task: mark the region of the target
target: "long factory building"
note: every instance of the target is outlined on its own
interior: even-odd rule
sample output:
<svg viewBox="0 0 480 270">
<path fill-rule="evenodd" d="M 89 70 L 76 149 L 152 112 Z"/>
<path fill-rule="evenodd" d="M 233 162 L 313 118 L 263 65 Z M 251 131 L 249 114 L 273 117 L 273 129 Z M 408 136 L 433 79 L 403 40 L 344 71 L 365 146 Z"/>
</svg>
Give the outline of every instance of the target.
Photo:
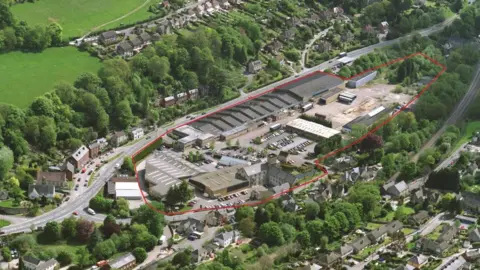
<svg viewBox="0 0 480 270">
<path fill-rule="evenodd" d="M 293 108 L 297 107 L 307 102 L 313 97 L 316 97 L 338 86 L 344 82 L 341 79 L 331 75 L 315 72 L 285 85 L 278 87 L 270 93 L 258 97 L 246 102 L 196 121 L 190 125 L 203 132 L 225 140 L 241 135 L 258 126 L 255 124 L 268 120 L 277 120 L 282 118 L 287 115 L 287 110 Z"/>
</svg>

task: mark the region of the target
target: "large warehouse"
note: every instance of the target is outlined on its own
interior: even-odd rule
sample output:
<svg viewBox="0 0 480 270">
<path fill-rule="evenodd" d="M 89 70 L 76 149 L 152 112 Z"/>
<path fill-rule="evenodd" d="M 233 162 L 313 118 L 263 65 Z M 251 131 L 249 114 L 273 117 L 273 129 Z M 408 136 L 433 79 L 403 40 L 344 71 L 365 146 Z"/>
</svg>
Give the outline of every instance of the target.
<svg viewBox="0 0 480 270">
<path fill-rule="evenodd" d="M 178 149 L 182 150 L 189 147 L 198 146 L 202 147 L 209 144 L 215 140 L 215 136 L 211 134 L 203 132 L 199 130 L 188 125 L 177 127 L 172 133 L 180 137 L 175 146 Z"/>
<path fill-rule="evenodd" d="M 292 120 L 291 122 L 287 123 L 285 129 L 288 131 L 299 134 L 301 136 L 314 140 L 318 140 L 327 139 L 336 135 L 340 133 L 339 131 L 313 122 L 298 118 L 299 119 Z"/>
<path fill-rule="evenodd" d="M 278 120 L 286 115 L 285 111 L 290 108 L 297 107 L 304 103 L 310 99 L 338 86 L 343 82 L 341 79 L 331 75 L 315 72 L 278 88 L 274 91 L 228 109 L 199 120 L 190 125 L 206 133 L 212 134 L 223 139 L 237 136 L 246 132 L 249 125 L 271 118 L 274 120 Z"/>
<path fill-rule="evenodd" d="M 339 95 L 345 90 L 337 87 L 333 89 L 326 92 L 321 95 L 319 100 L 319 104 L 324 105 L 325 105 L 338 100 Z"/>
<path fill-rule="evenodd" d="M 342 131 L 346 133 L 348 133 L 352 131 L 353 126 L 358 124 L 362 124 L 368 127 L 369 127 L 381 118 L 391 113 L 393 109 L 394 108 L 388 108 L 388 109 L 382 106 L 376 108 L 370 112 L 364 115 L 360 116 L 343 126 Z"/>
<path fill-rule="evenodd" d="M 371 71 L 356 77 L 352 79 L 347 82 L 347 87 L 352 88 L 356 88 L 360 87 L 364 85 L 375 78 L 377 74 L 377 71 Z"/>
</svg>

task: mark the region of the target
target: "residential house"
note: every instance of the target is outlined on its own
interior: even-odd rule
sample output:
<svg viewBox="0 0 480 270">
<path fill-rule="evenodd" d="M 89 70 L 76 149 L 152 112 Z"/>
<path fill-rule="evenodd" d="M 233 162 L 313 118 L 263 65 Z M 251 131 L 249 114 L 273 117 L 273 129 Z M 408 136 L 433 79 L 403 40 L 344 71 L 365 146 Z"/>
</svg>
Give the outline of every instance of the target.
<svg viewBox="0 0 480 270">
<path fill-rule="evenodd" d="M 218 11 L 221 8 L 219 2 L 215 0 L 212 0 L 211 3 L 214 9 Z"/>
<path fill-rule="evenodd" d="M 316 256 L 314 260 L 315 262 L 324 267 L 328 268 L 339 261 L 340 261 L 340 255 L 335 252 L 331 252 L 329 253 L 322 253 Z"/>
<path fill-rule="evenodd" d="M 196 21 L 197 19 L 197 15 L 194 9 L 190 9 L 189 11 L 188 9 L 187 15 L 187 19 L 190 21 Z"/>
<path fill-rule="evenodd" d="M 84 145 L 83 145 L 77 149 L 67 160 L 69 162 L 73 164 L 75 168 L 77 168 L 78 169 L 83 167 L 89 160 L 89 149 Z"/>
<path fill-rule="evenodd" d="M 107 147 L 108 146 L 108 142 L 106 138 L 102 137 L 102 138 L 97 139 L 96 142 L 97 143 L 100 145 L 100 149 L 103 149 Z"/>
<path fill-rule="evenodd" d="M 358 253 L 365 248 L 371 245 L 372 243 L 368 236 L 362 236 L 358 238 L 353 242 L 351 244 L 354 253 Z"/>
<path fill-rule="evenodd" d="M 428 212 L 423 210 L 422 210 L 417 213 L 408 217 L 408 223 L 414 226 L 419 226 L 423 224 L 430 218 Z"/>
<path fill-rule="evenodd" d="M 464 210 L 472 213 L 476 213 L 476 214 L 480 213 L 480 195 L 479 195 L 475 193 L 465 191 L 460 193 L 460 202 Z"/>
<path fill-rule="evenodd" d="M 344 12 L 343 8 L 339 7 L 334 7 L 332 10 L 334 15 L 336 16 L 340 16 L 344 14 Z"/>
<path fill-rule="evenodd" d="M 220 5 L 222 8 L 227 10 L 231 8 L 231 5 L 228 0 L 220 0 Z"/>
<path fill-rule="evenodd" d="M 181 104 L 186 101 L 188 100 L 188 95 L 184 92 L 180 92 L 182 93 L 177 93 L 176 96 L 176 104 Z"/>
<path fill-rule="evenodd" d="M 100 152 L 101 145 L 99 143 L 95 142 L 88 145 L 89 152 L 89 156 L 92 160 L 93 159 L 99 156 Z"/>
<path fill-rule="evenodd" d="M 213 14 L 214 11 L 215 13 L 215 10 L 211 2 L 207 2 L 203 5 L 205 6 L 205 10 L 209 15 Z"/>
<path fill-rule="evenodd" d="M 37 171 L 36 185 L 37 184 L 44 184 L 51 185 L 55 186 L 59 188 L 63 188 L 67 186 L 67 182 L 66 173 L 64 172 L 47 172 Z"/>
<path fill-rule="evenodd" d="M 334 15 L 332 11 L 328 10 L 324 10 L 319 12 L 319 16 L 322 21 L 330 20 L 333 16 Z"/>
<path fill-rule="evenodd" d="M 190 100 L 194 100 L 198 99 L 199 95 L 199 93 L 198 89 L 192 89 L 187 92 L 188 93 L 188 97 Z"/>
<path fill-rule="evenodd" d="M 110 143 L 115 147 L 117 147 L 121 145 L 127 141 L 128 141 L 128 137 L 126 133 L 123 131 L 117 131 L 119 132 L 115 132 L 114 134 L 111 138 Z"/>
<path fill-rule="evenodd" d="M 387 190 L 388 194 L 395 198 L 402 197 L 403 197 L 408 194 L 408 187 L 405 181 L 401 181 L 401 182 L 394 184 L 396 185 L 390 186 Z"/>
<path fill-rule="evenodd" d="M 428 257 L 421 254 L 419 255 L 415 255 L 409 259 L 407 263 L 412 266 L 416 268 L 420 268 L 425 265 L 428 261 Z"/>
<path fill-rule="evenodd" d="M 268 53 L 270 53 L 274 55 L 278 55 L 280 51 L 283 48 L 283 44 L 279 41 L 278 40 L 274 40 L 274 41 L 267 45 L 265 48 Z"/>
<path fill-rule="evenodd" d="M 248 72 L 252 74 L 257 73 L 259 71 L 263 68 L 261 60 L 253 60 L 255 61 L 250 61 L 247 68 L 248 68 Z"/>
<path fill-rule="evenodd" d="M 173 96 L 167 96 L 169 97 L 164 97 L 163 101 L 161 102 L 163 107 L 169 107 L 175 105 L 175 97 Z"/>
<path fill-rule="evenodd" d="M 134 51 L 137 51 L 141 49 L 143 45 L 142 41 L 137 37 L 139 36 L 130 36 L 129 38 L 129 42 L 131 46 L 132 46 Z"/>
<path fill-rule="evenodd" d="M 191 256 L 191 263 L 196 264 L 200 263 L 209 258 L 209 252 L 205 249 L 201 247 L 192 251 Z"/>
<path fill-rule="evenodd" d="M 157 27 L 156 32 L 162 35 L 170 34 L 171 32 L 171 27 L 170 23 L 166 20 L 165 20 Z"/>
<path fill-rule="evenodd" d="M 190 235 L 190 234 L 195 232 L 200 233 L 200 234 L 204 232 L 205 228 L 205 226 L 204 222 L 194 218 L 187 218 L 187 219 L 180 222 L 176 228 L 176 232 L 179 234 L 186 235 Z"/>
<path fill-rule="evenodd" d="M 136 266 L 136 260 L 133 254 L 129 252 L 129 253 L 126 254 L 113 260 L 108 263 L 111 269 L 125 270 L 132 269 Z"/>
<path fill-rule="evenodd" d="M 158 33 L 153 33 L 152 36 L 152 41 L 155 42 L 159 41 L 161 39 L 161 35 Z"/>
<path fill-rule="evenodd" d="M 387 21 L 384 21 L 380 23 L 379 28 L 380 33 L 385 34 L 388 32 L 389 25 Z"/>
<path fill-rule="evenodd" d="M 473 225 L 473 224 L 477 223 L 478 220 L 477 217 L 471 216 L 460 215 L 456 215 L 456 217 L 455 218 L 461 222 L 463 224 Z"/>
<path fill-rule="evenodd" d="M 290 185 L 289 183 L 285 183 L 283 184 L 269 188 L 269 191 L 273 194 L 284 194 L 288 190 L 290 189 Z"/>
<path fill-rule="evenodd" d="M 114 31 L 109 31 L 101 33 L 98 39 L 101 44 L 105 45 L 109 45 L 118 41 L 119 39 L 117 33 Z"/>
<path fill-rule="evenodd" d="M 447 261 L 445 265 L 436 269 L 443 270 L 462 270 L 473 269 L 471 264 L 466 261 L 466 259 L 462 256 L 456 256 Z"/>
<path fill-rule="evenodd" d="M 28 190 L 28 198 L 31 199 L 36 199 L 44 197 L 50 199 L 54 198 L 55 192 L 55 186 L 50 184 L 30 184 Z"/>
<path fill-rule="evenodd" d="M 224 248 L 227 247 L 232 244 L 237 242 L 240 236 L 240 234 L 238 231 L 232 230 L 234 231 L 225 232 L 218 235 L 214 237 L 214 242 L 218 243 L 219 245 L 220 246 Z"/>
<path fill-rule="evenodd" d="M 469 250 L 465 252 L 465 255 L 464 255 L 467 260 L 471 262 L 474 262 L 480 259 L 480 250 L 478 249 L 472 249 L 474 250 Z"/>
<path fill-rule="evenodd" d="M 205 13 L 205 9 L 204 5 L 200 4 L 201 5 L 197 5 L 195 8 L 196 15 L 199 17 L 202 17 Z"/>
<path fill-rule="evenodd" d="M 423 192 L 423 189 L 419 189 L 412 193 L 410 201 L 415 204 L 423 203 L 426 197 Z"/>
<path fill-rule="evenodd" d="M 47 261 L 43 261 L 34 257 L 30 256 L 24 256 L 22 259 L 24 269 L 29 270 L 52 270 L 57 269 L 55 268 L 59 266 L 59 264 L 55 259 L 51 259 Z"/>
<path fill-rule="evenodd" d="M 362 180 L 365 181 L 369 181 L 374 179 L 377 173 L 378 169 L 377 167 L 364 165 L 365 166 L 352 168 L 350 171 L 346 170 L 343 177 L 344 180 L 354 182 Z"/>
<path fill-rule="evenodd" d="M 117 45 L 116 51 L 118 55 L 122 56 L 124 58 L 132 57 L 134 53 L 133 52 L 133 46 L 127 41 L 123 41 Z"/>
<path fill-rule="evenodd" d="M 286 163 L 288 161 L 288 157 L 289 155 L 288 151 L 280 151 L 279 155 L 278 156 L 278 161 L 282 163 Z"/>
<path fill-rule="evenodd" d="M 139 139 L 144 136 L 144 132 L 143 128 L 136 128 L 131 131 L 131 135 L 133 139 L 134 140 L 135 140 Z"/>
<path fill-rule="evenodd" d="M 421 248 L 424 252 L 429 252 L 438 255 L 442 254 L 453 245 L 453 241 L 458 231 L 457 226 L 444 225 L 441 233 L 439 237 L 435 240 L 424 238 L 419 241 Z"/>
<path fill-rule="evenodd" d="M 282 206 L 284 210 L 290 212 L 294 212 L 300 210 L 300 207 L 296 202 L 294 198 L 290 196 L 285 196 L 285 198 L 286 199 L 282 200 Z"/>
<path fill-rule="evenodd" d="M 332 185 L 328 183 L 320 183 L 317 188 L 312 189 L 309 193 L 309 197 L 314 201 L 319 202 L 329 201 L 332 197 L 333 193 L 332 189 Z"/>
<path fill-rule="evenodd" d="M 142 33 L 138 36 L 140 40 L 144 45 L 149 44 L 150 44 L 151 40 L 152 40 L 152 36 L 148 33 L 146 32 L 144 32 Z"/>
<path fill-rule="evenodd" d="M 290 41 L 294 40 L 296 32 L 295 28 L 291 28 L 282 33 L 282 39 L 287 42 Z"/>
<path fill-rule="evenodd" d="M 75 173 L 75 168 L 73 164 L 67 161 L 64 163 L 63 170 L 66 174 L 66 178 L 71 181 L 73 180 L 73 176 Z"/>
<path fill-rule="evenodd" d="M 384 238 L 388 235 L 392 235 L 393 233 L 397 232 L 403 228 L 403 224 L 399 221 L 393 221 L 374 230 L 367 234 L 367 236 L 372 243 L 377 243 L 382 242 Z"/>
<path fill-rule="evenodd" d="M 339 254 L 341 258 L 344 258 L 348 256 L 354 252 L 353 247 L 350 245 L 347 244 L 343 245 L 336 250 L 334 251 Z"/>
<path fill-rule="evenodd" d="M 227 215 L 226 214 L 222 214 L 220 210 L 216 210 L 214 211 L 210 211 L 205 217 L 205 222 L 207 226 L 214 227 L 221 226 L 226 223 L 227 219 Z"/>
<path fill-rule="evenodd" d="M 477 228 L 476 228 L 470 232 L 468 236 L 468 238 L 471 243 L 475 243 L 480 242 L 480 230 Z"/>
</svg>

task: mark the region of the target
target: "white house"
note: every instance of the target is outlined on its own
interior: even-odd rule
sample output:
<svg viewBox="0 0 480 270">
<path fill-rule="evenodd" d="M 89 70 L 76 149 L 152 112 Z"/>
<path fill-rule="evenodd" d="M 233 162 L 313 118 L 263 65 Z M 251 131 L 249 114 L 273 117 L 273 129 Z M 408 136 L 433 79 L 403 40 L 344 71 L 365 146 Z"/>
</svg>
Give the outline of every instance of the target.
<svg viewBox="0 0 480 270">
<path fill-rule="evenodd" d="M 135 140 L 141 138 L 143 135 L 144 137 L 144 130 L 141 128 L 136 128 L 131 131 L 131 133 L 134 141 Z"/>
<path fill-rule="evenodd" d="M 220 247 L 226 247 L 238 241 L 240 235 L 238 231 L 231 231 L 229 232 L 225 232 L 220 234 L 215 237 L 214 242 L 218 243 Z"/>
<path fill-rule="evenodd" d="M 53 270 L 59 265 L 57 261 L 55 259 L 51 259 L 47 261 L 43 261 L 33 257 L 29 256 L 25 256 L 22 258 L 23 260 L 24 269 L 31 270 Z"/>
</svg>

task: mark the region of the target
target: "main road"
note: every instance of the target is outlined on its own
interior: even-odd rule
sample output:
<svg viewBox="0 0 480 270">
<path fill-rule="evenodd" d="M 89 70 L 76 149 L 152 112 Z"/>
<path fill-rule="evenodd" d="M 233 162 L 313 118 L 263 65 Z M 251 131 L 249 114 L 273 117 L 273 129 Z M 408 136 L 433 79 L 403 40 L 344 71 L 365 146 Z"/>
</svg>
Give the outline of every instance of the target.
<svg viewBox="0 0 480 270">
<path fill-rule="evenodd" d="M 60 221 L 71 216 L 74 211 L 81 211 L 87 207 L 89 202 L 115 173 L 115 164 L 122 163 L 125 156 L 131 156 L 136 152 L 141 149 L 154 139 L 162 134 L 167 130 L 164 126 L 150 133 L 145 137 L 151 139 L 143 139 L 134 144 L 129 146 L 115 159 L 101 167 L 96 174 L 96 179 L 90 187 L 83 193 L 73 200 L 68 201 L 57 208 L 43 215 L 33 218 L 5 227 L 1 229 L 2 234 L 11 234 L 23 232 L 29 232 L 32 228 L 43 227 L 48 221 Z M 249 93 L 248 95 L 244 95 L 209 110 L 206 115 L 233 105 L 240 102 L 245 101 L 295 79 L 299 76 L 302 76 L 314 71 L 323 70 L 330 68 L 339 63 L 337 59 L 329 62 L 325 62 L 314 67 L 303 71 L 299 74 L 279 81 Z M 399 42 L 405 37 L 382 42 L 364 48 L 349 52 L 348 56 L 354 59 L 372 52 L 376 49 L 384 48 Z M 425 29 L 418 31 L 421 36 L 427 36 L 439 31 L 451 24 L 456 17 L 452 17 L 441 23 Z M 171 125 L 169 129 L 173 129 L 190 121 L 185 116 L 178 119 Z"/>
</svg>

